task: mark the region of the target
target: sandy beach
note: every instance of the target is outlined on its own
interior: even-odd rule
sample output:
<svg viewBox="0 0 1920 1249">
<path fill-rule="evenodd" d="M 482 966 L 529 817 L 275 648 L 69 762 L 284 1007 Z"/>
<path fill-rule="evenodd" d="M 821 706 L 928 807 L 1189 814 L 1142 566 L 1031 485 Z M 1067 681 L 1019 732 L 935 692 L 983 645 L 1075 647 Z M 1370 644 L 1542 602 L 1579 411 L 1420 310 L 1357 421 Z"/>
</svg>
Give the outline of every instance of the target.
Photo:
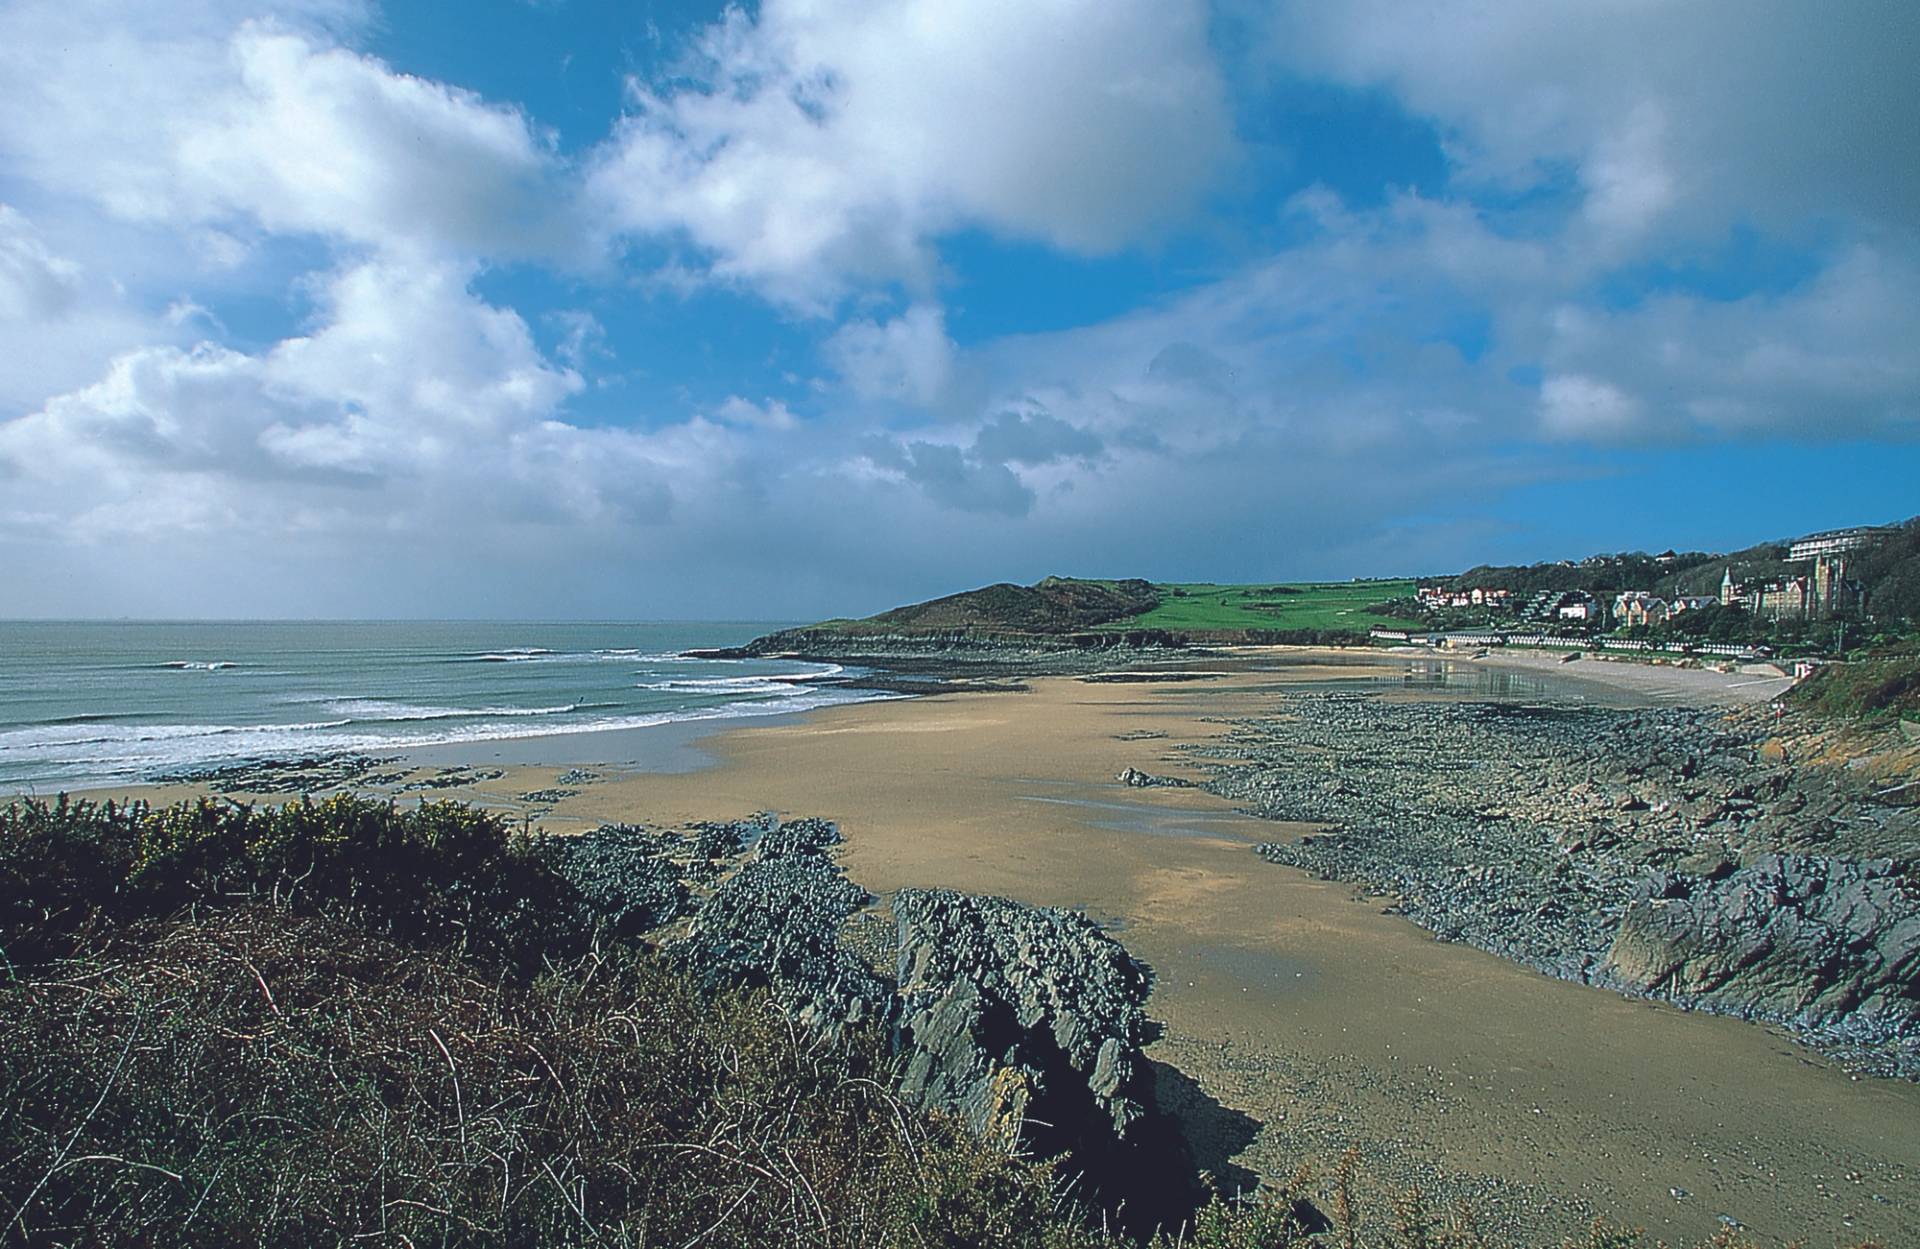
<svg viewBox="0 0 1920 1249">
<path fill-rule="evenodd" d="M 463 750 L 492 777 L 428 794 L 480 801 L 565 831 L 612 820 L 670 823 L 770 811 L 838 820 L 850 876 L 877 894 L 909 886 L 943 886 L 1086 910 L 1156 970 L 1152 1010 L 1166 1032 L 1150 1051 L 1199 1141 L 1201 1158 L 1228 1182 L 1289 1174 L 1304 1157 L 1327 1167 L 1348 1144 L 1359 1147 L 1375 1185 L 1475 1198 L 1489 1223 L 1550 1244 L 1602 1213 L 1669 1237 L 1705 1237 L 1733 1219 L 1767 1242 L 1910 1244 L 1920 1232 L 1920 1085 L 1856 1078 L 1777 1033 L 1736 1020 L 1693 1014 L 1551 979 L 1473 949 L 1440 941 L 1351 891 L 1260 860 L 1251 846 L 1304 830 L 1249 818 L 1202 790 L 1135 790 L 1114 780 L 1123 768 L 1198 777 L 1176 747 L 1219 735 L 1221 719 L 1260 712 L 1298 680 L 1374 681 L 1391 692 L 1403 683 L 1403 657 L 1285 653 L 1194 664 L 1188 680 L 1146 683 L 1035 678 L 1025 693 L 957 695 L 840 707 L 676 744 L 681 771 L 650 771 L 620 764 L 631 751 L 612 740 L 579 745 L 571 785 L 554 762 L 489 761 L 485 742 Z M 1673 668 L 1504 655 L 1456 662 L 1460 682 L 1468 666 L 1577 682 L 1612 700 L 1748 702 L 1774 697 L 1786 682 Z M 196 786 L 139 791 L 156 800 L 205 790 Z"/>
</svg>

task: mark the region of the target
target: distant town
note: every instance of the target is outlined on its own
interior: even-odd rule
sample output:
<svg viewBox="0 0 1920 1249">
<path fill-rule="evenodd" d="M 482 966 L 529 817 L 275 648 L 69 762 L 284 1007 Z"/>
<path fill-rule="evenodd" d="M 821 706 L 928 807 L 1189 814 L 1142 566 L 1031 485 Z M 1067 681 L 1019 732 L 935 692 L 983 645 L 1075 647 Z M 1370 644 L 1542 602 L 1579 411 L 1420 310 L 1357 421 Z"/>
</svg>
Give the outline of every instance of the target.
<svg viewBox="0 0 1920 1249">
<path fill-rule="evenodd" d="M 1914 550 L 1920 549 L 1920 526 L 1910 523 L 1834 529 L 1726 555 L 1666 550 L 1656 555 L 1622 554 L 1514 568 L 1480 568 L 1454 577 L 1423 580 L 1399 609 L 1455 643 L 1593 645 L 1622 650 L 1654 650 L 1728 656 L 1838 652 L 1873 640 L 1882 632 L 1904 633 L 1911 606 Z M 1421 635 L 1417 630 L 1376 629 L 1373 634 L 1384 641 Z M 1884 612 L 1875 612 L 1877 588 L 1887 599 Z"/>
</svg>

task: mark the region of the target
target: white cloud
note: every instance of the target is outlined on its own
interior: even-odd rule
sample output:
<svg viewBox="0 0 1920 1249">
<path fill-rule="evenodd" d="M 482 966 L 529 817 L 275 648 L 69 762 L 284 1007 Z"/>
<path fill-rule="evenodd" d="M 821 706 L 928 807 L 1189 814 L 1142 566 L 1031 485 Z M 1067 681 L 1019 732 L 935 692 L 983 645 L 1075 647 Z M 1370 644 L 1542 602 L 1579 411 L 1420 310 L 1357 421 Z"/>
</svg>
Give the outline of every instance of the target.
<svg viewBox="0 0 1920 1249">
<path fill-rule="evenodd" d="M 21 513 L 57 517 L 72 534 L 91 539 L 177 527 L 224 526 L 231 537 L 314 529 L 343 534 L 382 530 L 438 539 L 503 523 L 617 524 L 658 520 L 673 504 L 670 480 L 697 486 L 713 466 L 733 459 L 731 434 L 699 422 L 652 433 L 576 427 L 560 419 L 561 405 L 581 385 L 578 375 L 545 360 L 519 316 L 473 297 L 462 268 L 409 266 L 382 260 L 336 273 L 321 290 L 321 324 L 255 355 L 215 346 L 145 348 L 120 355 L 103 378 L 0 427 L 0 458 Z"/>
<path fill-rule="evenodd" d="M 21 2 L 0 15 L 0 149 L 10 167 L 46 193 L 79 197 L 125 220 L 159 223 L 188 235 L 208 263 L 231 266 L 245 248 L 245 230 L 309 234 L 378 247 L 463 255 L 548 255 L 579 248 L 551 144 L 518 109 L 490 104 L 471 92 L 403 74 L 333 42 L 332 29 L 356 20 L 360 6 L 321 2 L 250 6 L 209 3 L 185 8 Z"/>
<path fill-rule="evenodd" d="M 1711 232 L 1743 219 L 1791 229 L 1838 212 L 1908 229 L 1920 215 L 1920 164 L 1911 159 L 1911 137 L 1920 126 L 1920 92 L 1914 92 L 1911 60 L 1920 29 L 1920 10 L 1904 0 L 1861 0 L 1838 9 L 1809 4 L 1749 4 L 1720 0 L 1686 4 L 1625 0 L 1569 6 L 1521 0 L 1440 0 L 1413 8 L 1388 0 L 1340 4 L 1291 3 L 1272 12 L 1272 54 L 1288 69 L 1357 86 L 1388 88 L 1411 111 L 1439 124 L 1459 174 L 1468 181 L 1533 187 L 1570 168 L 1584 187 L 1587 216 L 1603 235 L 1652 227 Z"/>
<path fill-rule="evenodd" d="M 783 401 L 775 400 L 757 404 L 737 395 L 728 397 L 713 414 L 716 420 L 729 425 L 770 430 L 786 430 L 794 428 L 798 420 Z"/>
<path fill-rule="evenodd" d="M 686 237 L 722 279 L 747 282 L 792 305 L 821 309 L 854 283 L 901 280 L 924 292 L 937 276 L 931 241 L 946 231 L 975 226 L 1084 253 L 1112 249 L 1187 211 L 1232 148 L 1224 87 L 1207 45 L 1205 8 L 1195 0 L 1036 0 L 1029 4 L 956 5 L 937 0 L 769 0 L 753 18 L 736 9 L 705 35 L 691 75 L 662 85 L 634 83 L 635 106 L 603 154 L 592 185 L 619 229 Z"/>
<path fill-rule="evenodd" d="M 52 254 L 24 216 L 12 207 L 0 202 L 0 321 L 19 321 L 61 318 L 71 311 L 78 298 L 79 266 L 70 260 Z"/>
<path fill-rule="evenodd" d="M 32 221 L 10 205 L 0 204 L 0 327 L 6 346 L 0 353 L 0 419 L 27 410 L 60 389 L 79 385 L 97 375 L 106 358 L 139 343 L 174 337 L 176 328 L 165 317 L 149 318 L 132 309 L 117 286 L 50 247 Z"/>
<path fill-rule="evenodd" d="M 1643 411 L 1638 401 L 1610 383 L 1592 377 L 1576 375 L 1553 375 L 1543 380 L 1541 388 L 1541 422 L 1547 433 L 1554 437 L 1595 441 L 1623 440 L 1640 432 Z"/>
<path fill-rule="evenodd" d="M 943 310 L 929 304 L 916 304 L 888 322 L 861 320 L 846 322 L 825 344 L 824 355 L 860 397 L 875 400 L 897 400 L 930 407 L 947 388 L 953 371 L 954 345 L 946 332 Z"/>
<path fill-rule="evenodd" d="M 1564 308 L 1550 320 L 1545 362 L 1567 382 L 1558 392 L 1543 386 L 1542 415 L 1549 434 L 1615 440 L 1626 438 L 1789 437 L 1812 439 L 1920 437 L 1920 249 L 1862 246 L 1849 249 L 1806 285 L 1784 293 L 1721 301 L 1680 294 L 1654 295 L 1633 308 L 1616 311 Z"/>
<path fill-rule="evenodd" d="M 273 232 L 337 235 L 378 246 L 397 245 L 495 256 L 551 253 L 565 246 L 555 205 L 562 197 L 549 144 L 516 108 L 490 105 L 472 92 L 394 72 L 377 60 L 249 24 L 236 33 L 228 50 L 238 81 L 194 124 L 176 129 L 172 159 L 182 204 L 163 207 L 217 220 L 226 213 L 245 214 Z"/>
</svg>

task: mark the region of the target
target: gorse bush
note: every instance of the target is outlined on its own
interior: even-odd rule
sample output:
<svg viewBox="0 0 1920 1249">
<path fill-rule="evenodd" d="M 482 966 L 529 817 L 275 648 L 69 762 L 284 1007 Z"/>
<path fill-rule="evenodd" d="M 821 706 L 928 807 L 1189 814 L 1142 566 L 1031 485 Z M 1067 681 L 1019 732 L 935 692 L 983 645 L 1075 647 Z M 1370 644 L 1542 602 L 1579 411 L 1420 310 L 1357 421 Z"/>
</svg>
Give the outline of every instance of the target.
<svg viewBox="0 0 1920 1249">
<path fill-rule="evenodd" d="M 1073 1161 L 1021 1159 L 895 1097 L 896 1063 L 882 1022 L 826 1032 L 798 1025 L 763 992 L 714 986 L 625 936 L 641 922 L 616 877 L 650 859 L 644 829 L 573 844 L 513 836 L 498 818 L 455 804 L 395 805 L 343 799 L 268 809 L 205 801 L 171 808 L 29 802 L 0 811 L 0 1211 L 10 1244 L 87 1245 L 745 1246 L 1099 1249 L 1127 1244 L 1063 1194 Z M 1346 1165 L 1338 1174 L 1332 1222 L 1299 1197 L 1306 1179 L 1246 1202 L 1207 1204 L 1189 1227 L 1155 1238 L 1156 1249 L 1268 1249 L 1357 1243 Z M 1407 1206 L 1368 1249 L 1483 1249 L 1469 1222 L 1429 1218 Z M 640 874 L 641 911 L 674 909 L 659 880 Z M 1591 1246 L 1638 1244 L 1601 1230 Z"/>
<path fill-rule="evenodd" d="M 195 907 L 263 901 L 301 915 L 321 912 L 402 941 L 514 959 L 578 951 L 586 934 L 573 921 L 574 892 L 495 816 L 455 802 L 422 803 L 412 808 L 343 796 L 316 803 L 302 801 L 271 808 L 207 799 L 158 809 L 143 803 L 27 802 L 0 811 L 0 940 L 13 961 L 42 956 L 87 923 L 168 916 Z"/>
</svg>

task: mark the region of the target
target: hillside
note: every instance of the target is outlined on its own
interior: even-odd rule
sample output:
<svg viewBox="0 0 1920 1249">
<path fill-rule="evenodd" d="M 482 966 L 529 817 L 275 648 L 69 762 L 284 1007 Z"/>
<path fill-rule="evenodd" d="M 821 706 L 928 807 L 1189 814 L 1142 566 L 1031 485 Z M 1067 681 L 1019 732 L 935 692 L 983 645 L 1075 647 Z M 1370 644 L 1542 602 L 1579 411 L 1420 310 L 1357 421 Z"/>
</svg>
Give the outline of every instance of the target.
<svg viewBox="0 0 1920 1249">
<path fill-rule="evenodd" d="M 1031 586 L 1000 583 L 890 610 L 862 620 L 845 622 L 848 631 L 866 633 L 971 630 L 977 629 L 1042 634 L 1074 633 L 1132 619 L 1152 611 L 1161 602 L 1162 589 L 1140 579 L 1109 581 L 1049 577 Z"/>
<path fill-rule="evenodd" d="M 1001 583 L 896 608 L 861 619 L 836 619 L 758 639 L 746 649 L 752 653 L 819 650 L 862 640 L 884 639 L 908 644 L 936 639 L 1093 647 L 1130 642 L 1165 645 L 1193 642 L 1315 642 L 1355 640 L 1374 627 L 1409 627 L 1410 620 L 1379 610 L 1386 601 L 1410 597 L 1415 583 L 1405 580 L 1281 584 L 1154 583 L 1139 579 L 1101 580 L 1050 577 L 1029 586 Z"/>
<path fill-rule="evenodd" d="M 1680 552 L 1661 557 L 1639 552 L 1594 555 L 1578 561 L 1567 560 L 1515 566 L 1479 565 L 1456 576 L 1438 579 L 1450 589 L 1504 588 L 1523 598 L 1541 591 L 1584 591 L 1598 596 L 1642 589 L 1661 596 L 1717 594 L 1724 574 L 1730 568 L 1737 582 L 1755 582 L 1805 573 L 1807 564 L 1787 561 L 1791 539 L 1781 539 L 1726 553 Z M 1873 616 L 1889 619 L 1920 620 L 1920 517 L 1894 526 L 1891 534 L 1848 556 L 1848 575 L 1863 584 Z"/>
<path fill-rule="evenodd" d="M 1454 590 L 1497 587 L 1512 592 L 1516 604 L 1542 591 L 1580 591 L 1606 599 L 1627 590 L 1648 590 L 1659 596 L 1716 595 L 1729 567 L 1738 582 L 1753 583 L 1805 573 L 1807 564 L 1788 562 L 1789 539 L 1727 552 L 1614 553 L 1520 566 L 1483 565 L 1446 577 L 1262 584 L 1158 583 L 1145 580 L 1049 577 L 1029 586 L 999 583 L 894 608 L 865 618 L 831 620 L 758 638 L 738 653 L 874 658 L 902 653 L 981 651 L 995 647 L 1047 650 L 1247 643 L 1339 644 L 1364 638 L 1370 629 L 1416 629 L 1436 624 L 1415 599 L 1417 586 L 1435 583 Z M 1901 636 L 1920 620 L 1920 517 L 1848 556 L 1848 575 L 1865 586 L 1870 615 Z M 1770 632 L 1752 639 L 1743 627 L 1740 640 L 1778 642 Z"/>
</svg>

